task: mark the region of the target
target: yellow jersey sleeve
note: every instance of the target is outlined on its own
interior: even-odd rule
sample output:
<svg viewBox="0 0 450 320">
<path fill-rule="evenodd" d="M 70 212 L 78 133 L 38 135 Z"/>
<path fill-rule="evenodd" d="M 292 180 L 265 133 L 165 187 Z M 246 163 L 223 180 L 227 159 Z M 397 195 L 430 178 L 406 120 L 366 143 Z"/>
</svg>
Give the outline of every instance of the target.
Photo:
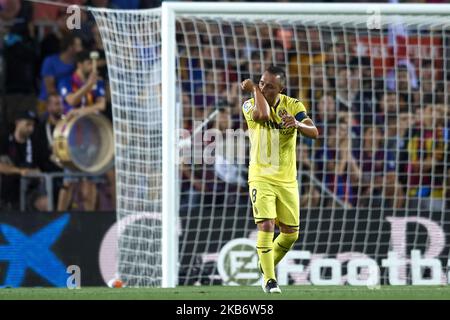
<svg viewBox="0 0 450 320">
<path fill-rule="evenodd" d="M 296 99 L 292 98 L 290 98 L 288 104 L 289 104 L 289 108 L 292 113 L 292 114 L 297 120 L 301 122 L 307 119 L 308 119 L 307 111 L 303 103 Z"/>
</svg>

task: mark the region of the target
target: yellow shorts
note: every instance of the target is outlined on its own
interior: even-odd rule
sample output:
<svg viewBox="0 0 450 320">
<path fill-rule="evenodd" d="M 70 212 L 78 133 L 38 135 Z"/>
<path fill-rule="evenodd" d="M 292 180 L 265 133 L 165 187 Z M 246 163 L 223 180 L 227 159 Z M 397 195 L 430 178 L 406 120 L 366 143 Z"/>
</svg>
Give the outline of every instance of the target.
<svg viewBox="0 0 450 320">
<path fill-rule="evenodd" d="M 299 228 L 299 193 L 298 186 L 291 186 L 285 187 L 257 181 L 249 183 L 250 192 L 250 196 L 252 204 L 255 223 L 269 219 L 275 219 L 277 223 L 280 222 L 287 226 Z"/>
</svg>

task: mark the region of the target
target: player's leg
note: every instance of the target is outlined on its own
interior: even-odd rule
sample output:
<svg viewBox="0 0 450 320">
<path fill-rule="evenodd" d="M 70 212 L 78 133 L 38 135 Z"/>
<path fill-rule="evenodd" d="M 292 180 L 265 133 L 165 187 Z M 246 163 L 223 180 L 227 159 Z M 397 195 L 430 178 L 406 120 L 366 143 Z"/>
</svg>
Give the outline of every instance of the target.
<svg viewBox="0 0 450 320">
<path fill-rule="evenodd" d="M 277 204 L 278 222 L 280 229 L 280 233 L 274 241 L 274 265 L 276 266 L 283 258 L 290 249 L 291 249 L 298 238 L 299 234 L 299 198 L 298 187 L 287 187 L 279 188 L 277 194 Z"/>
<path fill-rule="evenodd" d="M 252 203 L 254 220 L 257 225 L 258 230 L 256 248 L 259 259 L 260 268 L 263 274 L 263 288 L 265 292 L 275 292 L 276 288 L 271 288 L 276 281 L 273 251 L 273 242 L 276 212 L 275 204 L 276 200 L 274 192 L 271 189 L 269 185 L 262 183 L 250 183 L 250 195 Z M 266 287 L 270 284 L 269 288 Z"/>
</svg>

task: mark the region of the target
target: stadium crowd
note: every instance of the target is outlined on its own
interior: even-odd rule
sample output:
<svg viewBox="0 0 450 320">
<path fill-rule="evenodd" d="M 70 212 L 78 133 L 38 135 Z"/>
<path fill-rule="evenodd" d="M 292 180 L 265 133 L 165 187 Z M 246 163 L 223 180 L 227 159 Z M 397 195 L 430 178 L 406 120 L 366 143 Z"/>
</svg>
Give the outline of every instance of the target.
<svg viewBox="0 0 450 320">
<path fill-rule="evenodd" d="M 449 173 L 448 112 L 450 75 L 445 68 L 448 54 L 441 46 L 443 56 L 415 59 L 393 59 L 394 65 L 383 68 L 375 65 L 370 57 L 359 55 L 355 50 L 360 33 L 355 29 L 341 30 L 332 34 L 329 29 L 308 28 L 300 25 L 295 29 L 280 25 L 274 28 L 226 23 L 209 25 L 192 21 L 183 21 L 177 32 L 184 128 L 193 131 L 194 121 L 202 121 L 218 107 L 220 111 L 208 125 L 224 132 L 227 128 L 245 129 L 241 106 L 244 98 L 238 84 L 246 78 L 257 79 L 270 63 L 285 67 L 288 79 L 286 93 L 302 101 L 320 130 L 320 139 L 315 143 L 305 138 L 299 138 L 298 156 L 303 206 L 332 206 L 400 208 L 406 207 L 436 210 L 447 208 Z M 0 209 L 18 210 L 20 203 L 20 177 L 39 172 L 65 172 L 51 151 L 52 131 L 62 114 L 75 114 L 80 112 L 77 106 L 90 106 L 90 112 L 101 112 L 111 119 L 111 101 L 105 55 L 99 32 L 92 16 L 82 10 L 80 30 L 67 29 L 65 8 L 23 1 L 0 0 L 0 52 L 2 56 L 0 114 L 0 158 L 1 188 Z M 246 180 L 248 160 L 244 165 L 223 161 L 216 164 L 184 165 L 182 169 L 182 206 L 246 204 L 248 200 Z M 54 206 L 58 210 L 109 210 L 115 207 L 114 174 L 112 170 L 97 179 L 79 180 L 67 177 L 55 179 Z M 68 0 L 59 2 L 92 6 L 129 9 L 158 7 L 162 2 L 146 0 Z M 25 201 L 27 210 L 48 210 L 47 196 L 42 180 L 30 180 Z M 98 74 L 93 73 L 88 52 L 99 51 Z M 448 33 L 441 33 L 439 38 L 448 46 Z"/>
<path fill-rule="evenodd" d="M 389 53 L 395 44 L 384 43 L 381 49 L 386 50 L 388 57 L 381 62 L 374 57 L 358 53 L 362 46 L 361 39 L 380 36 L 379 29 L 374 33 L 365 29 L 335 27 L 333 31 L 326 27 L 321 29 L 299 25 L 295 27 L 274 22 L 275 26 L 224 22 L 209 25 L 186 19 L 178 36 L 185 128 L 192 131 L 192 120 L 202 121 L 219 105 L 231 129 L 246 129 L 241 110 L 242 102 L 249 97 L 242 97 L 238 89 L 239 82 L 251 77 L 257 84 L 262 71 L 271 64 L 284 67 L 287 73 L 286 94 L 297 98 L 304 103 L 320 131 L 320 139 L 316 142 L 301 137 L 298 153 L 303 204 L 312 207 L 405 208 L 438 211 L 447 208 L 449 173 L 448 112 L 450 76 L 445 67 L 450 54 L 444 49 L 448 44 L 448 31 L 435 36 L 430 33 L 410 31 L 410 39 L 421 37 L 440 43 L 428 45 L 434 53 L 414 56 Z M 246 172 L 247 163 L 243 166 L 229 164 L 230 172 L 241 172 L 224 179 L 223 167 L 193 165 L 183 170 L 185 199 L 189 205 L 200 203 L 204 206 L 214 201 L 222 202 L 225 188 L 236 188 L 244 194 L 248 192 L 245 184 L 239 182 Z M 396 34 L 397 50 L 406 49 L 406 34 Z M 421 51 L 420 45 L 412 44 L 408 51 Z M 392 31 L 386 26 L 383 32 L 386 38 Z M 205 184 L 198 183 L 202 178 L 210 182 Z M 231 197 L 229 205 L 237 200 Z M 366 48 L 374 44 L 366 42 Z"/>
</svg>

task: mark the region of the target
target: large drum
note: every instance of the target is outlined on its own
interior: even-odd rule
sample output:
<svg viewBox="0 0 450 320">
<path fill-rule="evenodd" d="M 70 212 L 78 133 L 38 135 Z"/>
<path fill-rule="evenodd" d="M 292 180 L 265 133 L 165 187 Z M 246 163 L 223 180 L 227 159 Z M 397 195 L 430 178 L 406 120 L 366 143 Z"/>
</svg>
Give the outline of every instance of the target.
<svg viewBox="0 0 450 320">
<path fill-rule="evenodd" d="M 75 170 L 90 173 L 103 173 L 112 166 L 114 158 L 114 144 L 112 127 L 110 122 L 105 116 L 97 114 L 90 114 L 73 117 L 69 120 L 65 118 L 59 121 L 56 126 L 53 133 L 53 149 L 55 156 L 59 159 L 63 166 Z"/>
</svg>

